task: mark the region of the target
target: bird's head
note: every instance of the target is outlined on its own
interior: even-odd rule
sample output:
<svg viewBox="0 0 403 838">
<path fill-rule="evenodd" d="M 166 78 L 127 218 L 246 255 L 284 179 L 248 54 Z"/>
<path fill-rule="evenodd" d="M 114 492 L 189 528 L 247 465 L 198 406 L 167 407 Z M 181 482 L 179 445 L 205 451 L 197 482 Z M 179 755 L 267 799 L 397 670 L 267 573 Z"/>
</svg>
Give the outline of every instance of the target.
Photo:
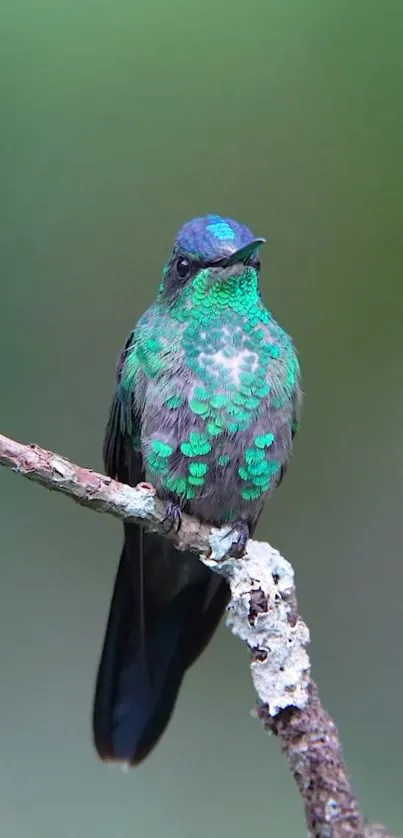
<svg viewBox="0 0 403 838">
<path fill-rule="evenodd" d="M 260 267 L 258 251 L 266 239 L 254 237 L 249 228 L 235 220 L 211 214 L 193 219 L 182 226 L 178 233 L 169 259 L 165 267 L 161 288 L 161 295 L 174 301 L 190 285 L 197 289 L 202 284 L 206 291 L 214 287 L 216 291 L 227 289 L 243 277 L 249 277 L 257 284 Z"/>
</svg>

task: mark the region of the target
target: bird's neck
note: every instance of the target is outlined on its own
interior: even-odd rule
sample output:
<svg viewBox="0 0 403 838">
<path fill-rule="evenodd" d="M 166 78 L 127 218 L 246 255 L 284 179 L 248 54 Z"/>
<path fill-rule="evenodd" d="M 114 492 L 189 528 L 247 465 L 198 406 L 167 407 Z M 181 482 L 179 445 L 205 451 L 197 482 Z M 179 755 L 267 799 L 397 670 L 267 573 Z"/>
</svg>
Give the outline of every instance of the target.
<svg viewBox="0 0 403 838">
<path fill-rule="evenodd" d="M 209 269 L 202 270 L 173 303 L 171 309 L 171 316 L 179 321 L 191 321 L 203 328 L 207 326 L 218 317 L 225 322 L 228 318 L 232 321 L 239 318 L 244 321 L 260 319 L 263 312 L 267 313 L 259 291 L 257 272 L 251 268 L 246 268 L 242 274 L 213 280 Z"/>
</svg>

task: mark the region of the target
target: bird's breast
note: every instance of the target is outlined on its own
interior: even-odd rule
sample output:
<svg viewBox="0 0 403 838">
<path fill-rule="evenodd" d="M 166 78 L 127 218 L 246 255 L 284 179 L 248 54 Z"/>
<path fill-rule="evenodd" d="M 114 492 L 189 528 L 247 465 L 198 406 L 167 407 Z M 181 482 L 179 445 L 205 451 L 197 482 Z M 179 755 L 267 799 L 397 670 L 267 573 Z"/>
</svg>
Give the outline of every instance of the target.
<svg viewBox="0 0 403 838">
<path fill-rule="evenodd" d="M 179 326 L 180 340 L 173 340 L 170 349 L 166 326 L 164 336 L 148 344 L 151 351 L 158 353 L 158 373 L 143 377 L 141 449 L 147 477 L 156 487 L 160 497 L 174 499 L 200 519 L 216 523 L 254 517 L 277 483 L 283 466 L 291 452 L 292 394 L 295 378 L 295 356 L 290 339 L 270 318 L 267 312 L 259 309 L 245 317 L 229 312 L 227 319 L 213 317 L 208 324 L 193 321 Z"/>
<path fill-rule="evenodd" d="M 142 450 L 148 480 L 154 484 L 161 498 L 178 499 L 181 504 L 199 519 L 218 524 L 243 518 L 248 519 L 255 517 L 267 496 L 276 485 L 282 466 L 289 456 L 291 444 L 291 403 L 287 402 L 280 410 L 272 407 L 265 381 L 260 378 L 256 380 L 253 375 L 248 384 L 228 390 L 223 387 L 215 391 L 209 390 L 199 381 L 189 379 L 187 388 L 178 389 L 177 403 L 174 396 L 169 396 L 169 405 L 158 403 L 156 391 L 146 412 L 142 436 Z M 242 361 L 231 358 L 227 366 L 232 375 L 242 377 Z"/>
</svg>

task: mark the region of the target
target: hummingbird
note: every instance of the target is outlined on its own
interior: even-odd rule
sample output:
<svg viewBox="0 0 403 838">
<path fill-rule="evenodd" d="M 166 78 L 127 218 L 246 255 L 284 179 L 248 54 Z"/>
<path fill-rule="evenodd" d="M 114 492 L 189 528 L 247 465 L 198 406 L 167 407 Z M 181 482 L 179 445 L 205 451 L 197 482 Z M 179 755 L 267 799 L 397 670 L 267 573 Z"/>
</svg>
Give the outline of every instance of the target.
<svg viewBox="0 0 403 838">
<path fill-rule="evenodd" d="M 301 405 L 300 368 L 293 342 L 265 306 L 260 289 L 259 249 L 266 239 L 255 237 L 247 226 L 226 217 L 210 214 L 186 222 L 179 231 L 163 271 L 156 301 L 148 308 L 130 334 L 117 362 L 116 383 L 102 450 L 107 475 L 133 486 L 144 480 L 154 485 L 158 497 L 166 502 L 167 526 L 180 528 L 183 512 L 213 526 L 230 525 L 236 534 L 235 555 L 241 555 L 256 526 L 264 504 L 284 477 L 298 425 Z M 141 525 L 125 523 L 124 539 L 97 676 L 93 707 L 93 739 L 99 758 L 132 766 L 139 764 L 157 744 L 171 717 L 184 674 L 206 648 L 229 602 L 228 582 L 204 566 L 193 554 L 178 551 L 160 534 L 145 532 Z"/>
</svg>

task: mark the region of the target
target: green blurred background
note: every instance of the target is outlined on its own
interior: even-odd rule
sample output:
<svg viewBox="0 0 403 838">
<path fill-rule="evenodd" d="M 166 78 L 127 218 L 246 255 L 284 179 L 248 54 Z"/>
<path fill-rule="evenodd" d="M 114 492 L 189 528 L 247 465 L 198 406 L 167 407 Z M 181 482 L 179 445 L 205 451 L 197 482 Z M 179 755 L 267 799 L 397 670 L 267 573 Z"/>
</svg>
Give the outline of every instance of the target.
<svg viewBox="0 0 403 838">
<path fill-rule="evenodd" d="M 267 303 L 296 340 L 304 370 L 305 412 L 291 470 L 260 525 L 259 536 L 273 542 L 295 565 L 301 611 L 311 627 L 313 672 L 325 703 L 337 720 L 354 786 L 367 816 L 403 833 L 402 473 L 403 157 L 403 4 L 392 0 L 248 0 L 190 2 L 156 0 L 3 0 L 0 13 L 1 163 L 1 431 L 24 441 L 34 441 L 89 466 L 101 468 L 100 448 L 113 385 L 115 358 L 130 328 L 156 293 L 161 267 L 180 223 L 207 210 L 237 217 L 269 240 L 263 251 L 263 288 Z M 267 737 L 249 714 L 254 702 L 245 649 L 222 627 L 205 655 L 186 679 L 172 724 L 157 750 L 139 770 L 125 774 L 99 764 L 91 744 L 90 715 L 93 684 L 121 541 L 119 522 L 97 516 L 2 469 L 0 476 L 1 507 L 0 710 L 0 833 L 5 838 L 79 838 L 135 835 L 139 838 L 241 836 L 250 832 L 289 838 L 305 834 L 301 803 L 275 739 Z"/>
</svg>

